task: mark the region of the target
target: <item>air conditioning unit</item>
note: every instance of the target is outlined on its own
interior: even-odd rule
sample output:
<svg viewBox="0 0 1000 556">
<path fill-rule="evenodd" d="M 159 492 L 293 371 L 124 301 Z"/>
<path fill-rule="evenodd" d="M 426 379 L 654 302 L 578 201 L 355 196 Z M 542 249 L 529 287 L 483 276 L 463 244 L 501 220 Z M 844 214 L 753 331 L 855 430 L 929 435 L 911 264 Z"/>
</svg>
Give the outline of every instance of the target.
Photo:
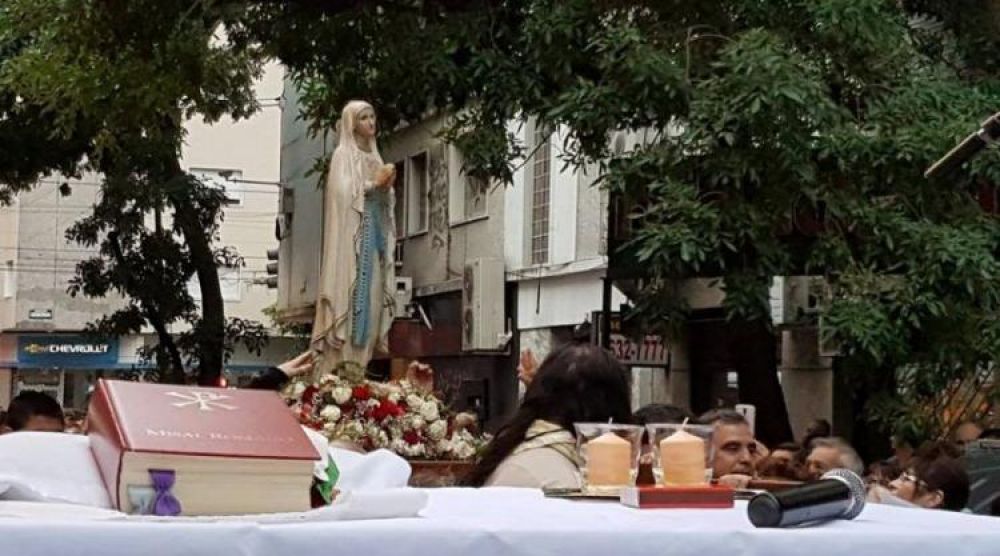
<svg viewBox="0 0 1000 556">
<path fill-rule="evenodd" d="M 412 301 L 413 295 L 413 286 L 411 277 L 396 276 L 395 281 L 394 294 L 395 302 L 395 316 L 400 317 L 408 316 L 407 309 Z"/>
<path fill-rule="evenodd" d="M 502 260 L 493 258 L 480 258 L 469 261 L 464 267 L 462 301 L 462 341 L 463 351 L 489 351 L 501 349 L 504 335 L 504 285 L 505 279 L 504 264 Z"/>
</svg>

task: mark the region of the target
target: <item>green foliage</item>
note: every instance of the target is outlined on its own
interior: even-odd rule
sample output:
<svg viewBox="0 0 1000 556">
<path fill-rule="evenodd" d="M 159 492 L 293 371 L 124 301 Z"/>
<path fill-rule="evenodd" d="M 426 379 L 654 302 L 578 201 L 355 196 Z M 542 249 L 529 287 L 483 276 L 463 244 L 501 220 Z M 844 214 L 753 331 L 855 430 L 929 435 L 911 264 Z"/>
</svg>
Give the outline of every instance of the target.
<svg viewBox="0 0 1000 556">
<path fill-rule="evenodd" d="M 929 183 L 921 171 L 1000 106 L 996 48 L 996 3 L 868 0 L 737 0 L 654 2 L 534 0 L 460 3 L 428 0 L 369 2 L 357 7 L 262 3 L 241 19 L 240 36 L 253 37 L 287 64 L 304 94 L 306 116 L 318 130 L 328 127 L 345 101 L 359 95 L 375 103 L 390 127 L 437 110 L 456 114 L 447 136 L 465 150 L 467 171 L 509 179 L 526 152 L 509 133 L 509 122 L 531 115 L 548 130 L 563 125 L 570 133 L 563 150 L 568 164 L 598 164 L 603 185 L 636 202 L 634 235 L 621 254 L 648 271 L 637 303 L 652 323 L 669 324 L 683 318 L 685 308 L 674 293 L 673 279 L 700 276 L 722 278 L 729 318 L 768 318 L 767 291 L 773 276 L 820 274 L 832 289 L 821 311 L 825 337 L 841 346 L 846 370 L 857 374 L 859 384 L 884 384 L 865 377 L 895 375 L 900 368 L 918 368 L 921 376 L 960 380 L 993 363 L 1000 348 L 995 330 L 998 313 L 997 249 L 1000 231 L 996 217 L 982 213 L 974 197 L 983 183 L 999 183 L 1000 159 L 993 149 L 949 182 Z M 611 156 L 608 137 L 618 130 L 644 131 L 648 139 L 633 151 Z M 870 413 L 887 425 L 902 412 L 890 409 L 886 391 Z M 917 389 L 904 406 L 922 408 L 936 392 Z"/>
<path fill-rule="evenodd" d="M 256 47 L 225 42 L 222 32 L 233 7 L 224 3 L 106 2 L 91 0 L 9 0 L 0 9 L 0 140 L 17 147 L 0 155 L 0 198 L 5 200 L 49 173 L 71 175 L 90 171 L 102 177 L 99 196 L 91 214 L 72 225 L 66 238 L 99 251 L 96 256 L 80 263 L 69 293 L 100 298 L 114 293 L 125 297 L 124 308 L 93 323 L 94 331 L 111 335 L 135 333 L 148 324 L 156 331 L 160 343 L 151 350 L 167 380 L 181 381 L 186 367 L 198 365 L 201 382 L 213 382 L 237 337 L 259 351 L 262 332 L 260 325 L 238 319 L 226 321 L 216 265 L 241 263 L 231 249 L 216 246 L 224 195 L 186 174 L 179 167 L 184 121 L 197 116 L 211 123 L 225 116 L 240 120 L 257 111 L 252 82 L 261 74 L 262 57 Z M 196 275 L 203 295 L 199 304 L 189 296 L 186 284 Z M 171 325 L 187 322 L 190 332 L 171 335 Z M 11 139 L 23 133 L 24 144 Z"/>
</svg>

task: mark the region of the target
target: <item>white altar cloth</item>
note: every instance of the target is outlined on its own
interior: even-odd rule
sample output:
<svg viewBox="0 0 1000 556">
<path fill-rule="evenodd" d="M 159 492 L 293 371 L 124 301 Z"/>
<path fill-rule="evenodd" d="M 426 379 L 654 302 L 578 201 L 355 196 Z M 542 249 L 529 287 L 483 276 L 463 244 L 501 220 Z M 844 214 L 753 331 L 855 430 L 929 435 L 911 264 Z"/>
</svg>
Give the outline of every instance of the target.
<svg viewBox="0 0 1000 556">
<path fill-rule="evenodd" d="M 430 502 L 420 518 L 337 522 L 264 524 L 242 521 L 193 522 L 180 520 L 174 523 L 66 516 L 0 517 L 0 556 L 100 555 L 105 556 L 242 556 L 259 555 L 318 556 L 478 556 L 509 555 L 710 556 L 728 554 L 771 556 L 888 555 L 1000 555 L 1000 519 L 947 512 L 909 509 L 872 504 L 854 521 L 836 521 L 807 529 L 755 529 L 746 518 L 745 502 L 726 510 L 635 510 L 610 502 L 586 502 L 543 498 L 538 491 L 511 489 L 431 489 Z"/>
</svg>

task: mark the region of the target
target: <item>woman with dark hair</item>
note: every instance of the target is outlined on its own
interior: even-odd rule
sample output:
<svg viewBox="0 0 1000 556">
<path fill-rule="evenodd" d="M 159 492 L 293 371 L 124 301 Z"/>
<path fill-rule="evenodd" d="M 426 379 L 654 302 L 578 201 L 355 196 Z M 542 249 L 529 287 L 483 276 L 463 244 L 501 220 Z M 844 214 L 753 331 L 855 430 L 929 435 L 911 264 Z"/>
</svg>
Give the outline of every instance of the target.
<svg viewBox="0 0 1000 556">
<path fill-rule="evenodd" d="M 970 481 L 962 464 L 957 460 L 944 454 L 934 458 L 915 458 L 912 466 L 890 483 L 889 490 L 895 497 L 924 508 L 957 511 L 963 510 L 967 504 L 970 492 Z"/>
<path fill-rule="evenodd" d="M 572 343 L 559 347 L 545 359 L 527 390 L 521 405 L 514 417 L 498 432 L 474 468 L 462 482 L 470 486 L 511 486 L 545 488 L 576 488 L 580 487 L 579 468 L 581 464 L 576 448 L 573 423 L 582 422 L 600 422 L 629 423 L 631 419 L 629 379 L 626 371 L 610 353 L 598 346 Z"/>
</svg>

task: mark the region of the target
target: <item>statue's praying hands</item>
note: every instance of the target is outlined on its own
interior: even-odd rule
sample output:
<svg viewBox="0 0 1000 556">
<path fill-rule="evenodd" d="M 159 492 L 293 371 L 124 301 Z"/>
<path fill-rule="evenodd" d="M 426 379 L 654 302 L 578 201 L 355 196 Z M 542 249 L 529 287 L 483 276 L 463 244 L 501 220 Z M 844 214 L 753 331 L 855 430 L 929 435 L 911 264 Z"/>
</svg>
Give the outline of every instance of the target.
<svg viewBox="0 0 1000 556">
<path fill-rule="evenodd" d="M 394 184 L 396 177 L 396 167 L 392 164 L 385 164 L 376 171 L 375 182 L 379 187 L 386 188 L 391 188 Z"/>
</svg>

